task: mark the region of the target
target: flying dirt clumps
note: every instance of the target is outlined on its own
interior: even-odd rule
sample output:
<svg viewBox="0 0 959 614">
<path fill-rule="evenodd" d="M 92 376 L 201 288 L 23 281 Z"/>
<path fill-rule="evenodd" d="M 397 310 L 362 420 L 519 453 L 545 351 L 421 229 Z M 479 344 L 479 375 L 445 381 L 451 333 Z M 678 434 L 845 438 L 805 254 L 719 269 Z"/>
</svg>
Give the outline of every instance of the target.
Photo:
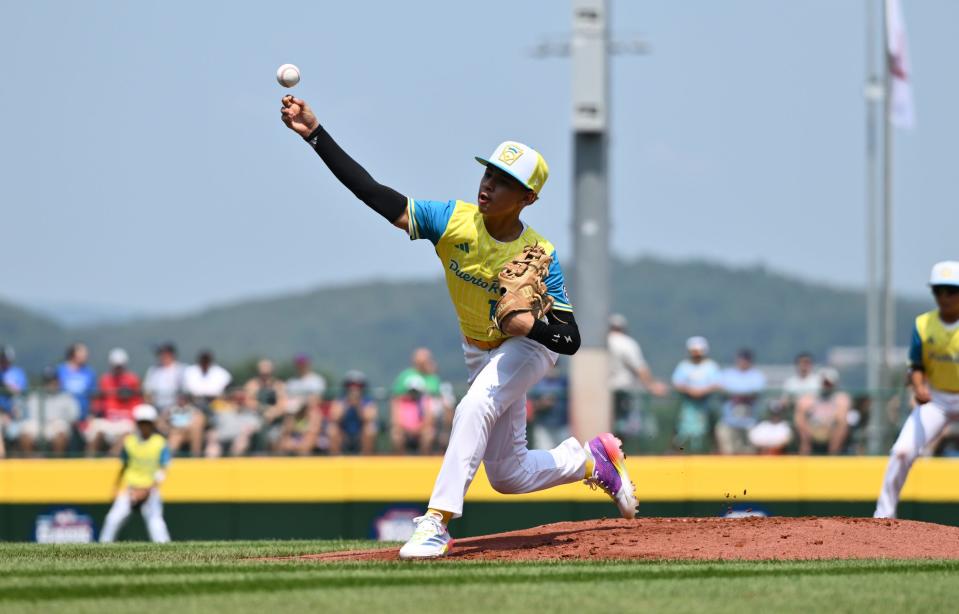
<svg viewBox="0 0 959 614">
<path fill-rule="evenodd" d="M 836 517 L 766 518 L 646 518 L 634 520 L 608 520 L 554 523 L 520 531 L 456 540 L 454 548 L 444 560 L 481 560 L 518 561 L 598 559 L 685 560 L 799 560 L 822 559 L 959 559 L 959 528 L 915 521 Z M 293 558 L 332 561 L 358 560 L 381 561 L 397 559 L 397 549 L 337 552 Z"/>
</svg>

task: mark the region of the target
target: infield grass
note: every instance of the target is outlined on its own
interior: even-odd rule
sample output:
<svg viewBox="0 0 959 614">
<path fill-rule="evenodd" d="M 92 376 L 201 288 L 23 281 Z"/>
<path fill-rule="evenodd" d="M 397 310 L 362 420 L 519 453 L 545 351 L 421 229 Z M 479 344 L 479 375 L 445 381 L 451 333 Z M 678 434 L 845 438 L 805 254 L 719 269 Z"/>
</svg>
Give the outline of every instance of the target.
<svg viewBox="0 0 959 614">
<path fill-rule="evenodd" d="M 176 613 L 199 612 L 277 614 L 284 612 L 441 612 L 451 614 L 518 611 L 548 614 L 555 612 L 710 612 L 778 611 L 785 612 L 895 612 L 950 611 L 959 601 L 959 561 L 899 561 L 716 563 L 636 562 L 514 563 L 321 563 L 306 561 L 252 561 L 248 558 L 292 555 L 376 546 L 366 542 L 199 542 L 164 545 L 126 544 L 74 546 L 47 546 L 31 544 L 0 544 L 0 612 L 169 612 Z"/>
</svg>

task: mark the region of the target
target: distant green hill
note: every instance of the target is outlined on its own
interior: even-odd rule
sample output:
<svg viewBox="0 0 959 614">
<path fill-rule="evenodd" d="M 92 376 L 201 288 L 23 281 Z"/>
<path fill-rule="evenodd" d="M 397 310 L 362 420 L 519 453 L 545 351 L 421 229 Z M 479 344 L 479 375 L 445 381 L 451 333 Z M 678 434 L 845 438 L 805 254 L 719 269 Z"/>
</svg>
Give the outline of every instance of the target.
<svg viewBox="0 0 959 614">
<path fill-rule="evenodd" d="M 85 340 L 93 352 L 95 366 L 102 368 L 108 348 L 121 345 L 130 352 L 136 368 L 143 369 L 151 359 L 151 347 L 167 339 L 179 344 L 183 358 L 190 359 L 201 348 L 212 347 L 222 364 L 237 365 L 263 355 L 285 363 L 297 352 L 311 353 L 320 369 L 338 376 L 351 367 L 365 370 L 374 382 L 385 384 L 406 364 L 411 349 L 422 344 L 435 350 L 443 375 L 459 383 L 465 375 L 454 314 L 443 283 L 438 280 L 403 282 L 369 282 L 220 306 L 187 316 L 135 321 L 122 324 L 65 329 L 51 320 L 0 302 L 0 341 L 16 345 L 22 365 L 33 371 L 60 359 L 64 346 L 72 340 Z M 640 340 L 655 372 L 665 377 L 683 354 L 684 339 L 697 333 L 709 337 L 715 358 L 728 363 L 737 347 L 753 347 L 760 362 L 789 362 L 798 350 L 809 350 L 821 357 L 829 347 L 864 343 L 863 293 L 800 280 L 760 268 L 732 268 L 701 262 L 678 263 L 649 258 L 614 263 L 613 308 L 629 318 L 631 332 Z M 898 303 L 897 334 L 900 345 L 908 341 L 911 319 L 932 302 L 901 299 Z"/>
</svg>

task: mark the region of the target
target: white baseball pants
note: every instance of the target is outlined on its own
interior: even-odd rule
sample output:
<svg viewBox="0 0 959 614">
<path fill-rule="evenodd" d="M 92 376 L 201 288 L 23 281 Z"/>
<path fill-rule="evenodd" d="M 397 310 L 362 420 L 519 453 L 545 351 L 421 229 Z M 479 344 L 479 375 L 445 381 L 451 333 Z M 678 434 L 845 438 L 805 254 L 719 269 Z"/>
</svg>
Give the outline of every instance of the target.
<svg viewBox="0 0 959 614">
<path fill-rule="evenodd" d="M 170 541 L 170 535 L 162 514 L 162 501 L 158 490 L 154 487 L 140 509 L 151 539 L 154 543 L 165 543 Z M 128 490 L 124 489 L 116 498 L 104 521 L 104 525 L 100 535 L 100 543 L 114 542 L 117 534 L 131 514 L 132 504 Z"/>
<path fill-rule="evenodd" d="M 494 350 L 486 351 L 464 344 L 463 348 L 469 375 L 470 388 L 456 408 L 449 442 L 429 504 L 430 508 L 452 513 L 454 518 L 462 516 L 464 498 L 482 460 L 491 485 L 500 493 L 515 494 L 537 491 L 583 479 L 587 457 L 583 446 L 572 437 L 550 450 L 527 450 L 526 431 L 526 393 L 555 363 L 558 355 L 537 342 L 524 337 L 513 337 Z"/>
<path fill-rule="evenodd" d="M 913 463 L 927 445 L 941 433 L 949 420 L 959 418 L 959 394 L 953 394 L 932 390 L 930 402 L 914 408 L 905 423 L 892 449 L 874 516 L 876 518 L 895 518 L 901 490 Z"/>
</svg>

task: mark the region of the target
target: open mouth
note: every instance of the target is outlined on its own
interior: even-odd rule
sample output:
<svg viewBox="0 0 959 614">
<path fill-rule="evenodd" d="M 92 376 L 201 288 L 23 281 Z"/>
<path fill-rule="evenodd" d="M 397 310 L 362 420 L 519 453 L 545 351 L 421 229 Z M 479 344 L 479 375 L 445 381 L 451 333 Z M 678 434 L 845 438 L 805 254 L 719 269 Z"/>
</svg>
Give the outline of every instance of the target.
<svg viewBox="0 0 959 614">
<path fill-rule="evenodd" d="M 481 207 L 485 207 L 489 203 L 490 199 L 487 193 L 481 191 L 478 196 L 478 203 Z"/>
</svg>

